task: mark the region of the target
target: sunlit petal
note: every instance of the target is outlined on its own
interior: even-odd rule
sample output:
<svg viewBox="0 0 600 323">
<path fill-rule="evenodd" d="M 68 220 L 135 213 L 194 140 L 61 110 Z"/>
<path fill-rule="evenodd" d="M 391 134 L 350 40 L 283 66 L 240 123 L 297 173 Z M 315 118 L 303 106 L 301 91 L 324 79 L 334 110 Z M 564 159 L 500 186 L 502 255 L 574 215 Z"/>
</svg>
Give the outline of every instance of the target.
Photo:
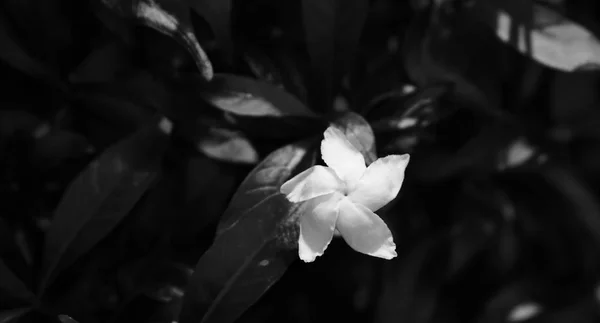
<svg viewBox="0 0 600 323">
<path fill-rule="evenodd" d="M 363 205 L 372 211 L 376 211 L 387 204 L 396 197 L 403 183 L 405 170 L 409 161 L 409 154 L 391 155 L 377 160 L 370 165 L 358 182 L 355 188 L 349 195 L 350 199 L 356 203 Z"/>
<path fill-rule="evenodd" d="M 364 206 L 354 203 L 350 199 L 346 198 L 340 201 L 339 206 L 339 215 L 337 220 L 336 227 L 340 232 L 345 241 L 354 249 L 359 252 L 376 257 L 387 259 L 391 259 L 397 256 L 391 232 L 387 226 L 380 217 Z"/>
<path fill-rule="evenodd" d="M 351 183 L 357 181 L 362 175 L 366 168 L 364 157 L 346 138 L 342 131 L 334 127 L 329 127 L 324 134 L 324 138 L 321 144 L 321 148 L 322 158 L 328 166 L 332 168 L 341 179 Z"/>
<path fill-rule="evenodd" d="M 306 170 L 289 180 L 280 187 L 280 193 L 285 194 L 287 199 L 292 202 L 299 202 L 304 201 L 323 195 L 332 193 L 340 190 L 343 184 L 332 169 L 327 167 L 317 165 Z"/>
<path fill-rule="evenodd" d="M 335 227 L 339 209 L 339 202 L 344 196 L 338 193 L 332 193 L 314 198 L 305 202 L 303 213 L 299 220 L 300 227 L 299 246 L 299 257 L 305 262 L 310 262 L 315 261 L 316 257 L 321 256 L 331 241 Z"/>
</svg>

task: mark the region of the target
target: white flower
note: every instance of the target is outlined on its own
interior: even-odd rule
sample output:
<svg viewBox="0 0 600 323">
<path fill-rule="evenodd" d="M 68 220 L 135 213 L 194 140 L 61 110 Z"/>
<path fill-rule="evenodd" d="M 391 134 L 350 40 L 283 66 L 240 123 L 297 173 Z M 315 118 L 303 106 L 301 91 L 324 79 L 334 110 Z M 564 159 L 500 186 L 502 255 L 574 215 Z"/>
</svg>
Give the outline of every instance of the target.
<svg viewBox="0 0 600 323">
<path fill-rule="evenodd" d="M 285 194 L 288 200 L 295 203 L 304 202 L 304 213 L 300 216 L 299 257 L 306 262 L 312 262 L 325 251 L 331 240 L 336 229 L 350 246 L 357 251 L 369 255 L 386 259 L 391 259 L 397 256 L 391 232 L 381 218 L 373 212 L 384 206 L 396 197 L 402 185 L 405 170 L 409 161 L 409 155 L 392 155 L 376 160 L 367 168 L 362 154 L 352 145 L 341 131 L 330 126 L 325 132 L 321 147 L 322 158 L 329 167 L 321 166 L 314 166 L 299 174 L 282 185 L 280 191 Z"/>
</svg>

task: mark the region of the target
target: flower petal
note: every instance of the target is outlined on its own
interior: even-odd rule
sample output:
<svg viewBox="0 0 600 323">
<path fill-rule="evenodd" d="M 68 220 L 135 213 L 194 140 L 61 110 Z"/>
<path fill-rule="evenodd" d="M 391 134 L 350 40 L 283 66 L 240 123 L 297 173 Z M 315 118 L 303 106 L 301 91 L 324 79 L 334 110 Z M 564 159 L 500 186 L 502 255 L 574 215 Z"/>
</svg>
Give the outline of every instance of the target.
<svg viewBox="0 0 600 323">
<path fill-rule="evenodd" d="M 347 139 L 342 131 L 334 127 L 330 126 L 324 133 L 324 138 L 321 144 L 321 148 L 322 158 L 328 166 L 332 168 L 341 179 L 351 183 L 358 180 L 362 175 L 366 168 L 364 157 Z"/>
<path fill-rule="evenodd" d="M 350 199 L 354 202 L 365 206 L 372 211 L 376 211 L 387 204 L 396 197 L 403 183 L 405 170 L 410 159 L 407 153 L 402 155 L 392 155 L 378 159 L 369 166 L 358 182 L 356 187 L 349 195 Z"/>
<path fill-rule="evenodd" d="M 339 211 L 339 203 L 343 196 L 341 193 L 333 193 L 313 198 L 305 203 L 303 213 L 299 220 L 300 230 L 299 243 L 299 257 L 305 262 L 313 262 L 317 256 L 321 256 L 332 240 L 333 234 Z"/>
<path fill-rule="evenodd" d="M 355 250 L 362 253 L 376 257 L 387 259 L 391 259 L 397 256 L 391 232 L 383 220 L 377 215 L 362 205 L 354 203 L 349 199 L 345 197 L 339 204 L 339 215 L 337 220 L 336 227 L 340 232 L 345 241 Z"/>
<path fill-rule="evenodd" d="M 333 170 L 327 167 L 316 165 L 306 170 L 289 180 L 281 186 L 280 191 L 281 193 L 286 195 L 286 197 L 289 201 L 294 203 L 304 201 L 323 195 L 332 193 L 341 189 L 343 182 L 342 184 Z"/>
</svg>

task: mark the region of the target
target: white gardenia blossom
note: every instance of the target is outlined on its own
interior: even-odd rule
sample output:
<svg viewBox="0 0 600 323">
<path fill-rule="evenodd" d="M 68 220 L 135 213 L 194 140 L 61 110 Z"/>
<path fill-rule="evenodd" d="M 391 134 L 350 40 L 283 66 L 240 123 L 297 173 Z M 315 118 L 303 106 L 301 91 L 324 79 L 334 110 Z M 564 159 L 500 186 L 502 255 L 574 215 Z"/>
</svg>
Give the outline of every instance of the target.
<svg viewBox="0 0 600 323">
<path fill-rule="evenodd" d="M 321 166 L 314 166 L 299 174 L 282 185 L 280 191 L 293 203 L 305 202 L 299 221 L 300 230 L 299 243 L 299 257 L 306 262 L 311 262 L 323 253 L 331 241 L 336 229 L 348 244 L 357 251 L 369 255 L 386 259 L 391 259 L 397 256 L 392 235 L 388 227 L 379 216 L 374 213 L 396 197 L 404 179 L 404 173 L 409 161 L 409 154 L 391 155 L 377 160 L 367 167 L 363 156 L 348 140 L 341 130 L 330 126 L 325 132 L 321 147 L 322 158 L 329 167 Z"/>
</svg>

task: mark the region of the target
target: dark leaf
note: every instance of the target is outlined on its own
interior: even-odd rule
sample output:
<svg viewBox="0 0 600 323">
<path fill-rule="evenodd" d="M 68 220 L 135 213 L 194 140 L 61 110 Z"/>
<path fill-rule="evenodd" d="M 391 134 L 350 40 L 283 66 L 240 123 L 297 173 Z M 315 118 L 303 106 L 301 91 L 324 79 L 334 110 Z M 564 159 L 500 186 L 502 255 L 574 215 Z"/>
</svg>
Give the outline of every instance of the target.
<svg viewBox="0 0 600 323">
<path fill-rule="evenodd" d="M 69 59 L 72 54 L 73 37 L 73 29 L 70 21 L 62 10 L 63 1 L 18 0 L 7 0 L 3 2 L 21 35 L 22 40 L 27 41 L 28 49 L 35 55 L 43 61 L 53 66 L 57 66 Z"/>
<path fill-rule="evenodd" d="M 210 245 L 213 239 L 214 228 L 241 180 L 248 173 L 241 170 L 238 175 L 234 170 L 238 169 L 238 165 L 228 165 L 203 156 L 199 155 L 192 158 L 184 158 L 178 161 L 171 159 L 164 166 L 160 178 L 138 203 L 128 218 L 128 229 L 134 234 L 132 238 L 133 245 L 139 246 L 142 250 L 154 250 L 167 244 L 176 250 L 188 250 L 192 245 L 194 249 L 184 255 L 186 261 L 196 262 L 200 256 Z M 171 152 L 175 153 L 177 148 L 173 147 Z"/>
<path fill-rule="evenodd" d="M 517 281 L 507 285 L 493 296 L 488 302 L 484 311 L 478 321 L 484 323 L 505 322 L 505 318 L 509 318 L 510 310 L 524 302 L 531 302 L 532 294 L 532 284 L 528 282 Z"/>
<path fill-rule="evenodd" d="M 86 58 L 69 76 L 69 81 L 73 83 L 85 83 L 106 82 L 114 80 L 119 72 L 123 69 L 130 58 L 121 44 L 115 41 L 103 44 L 94 49 Z"/>
<path fill-rule="evenodd" d="M 23 49 L 16 39 L 13 31 L 4 13 L 0 12 L 0 59 L 4 61 L 12 67 L 19 70 L 24 73 L 34 77 L 50 80 L 57 80 L 57 71 L 52 70 L 41 62 L 31 56 L 27 51 Z"/>
<path fill-rule="evenodd" d="M 337 91 L 339 81 L 353 63 L 355 54 L 369 9 L 369 0 L 302 0 L 302 10 L 306 41 L 314 72 L 314 76 L 312 81 L 314 85 L 313 90 L 322 93 L 316 93 L 319 99 L 317 105 L 329 108 Z"/>
<path fill-rule="evenodd" d="M 245 50 L 242 59 L 254 76 L 258 79 L 269 83 L 278 87 L 283 87 L 283 77 L 280 70 L 275 65 L 272 59 L 262 51 L 258 49 L 251 48 Z"/>
<path fill-rule="evenodd" d="M 7 110 L 0 110 L 0 136 L 6 138 L 12 136 L 15 132 L 20 131 L 24 131 L 28 133 L 33 133 L 34 131 L 42 122 L 39 118 L 23 109 L 17 109 L 12 110 L 5 109 Z"/>
<path fill-rule="evenodd" d="M 321 135 L 328 125 L 327 120 L 308 117 L 232 117 L 230 127 L 234 127 L 242 132 L 250 138 L 255 139 L 263 139 L 268 140 L 272 143 L 276 143 L 280 146 L 294 141 L 317 135 Z"/>
<path fill-rule="evenodd" d="M 402 61 L 394 51 L 393 56 L 386 52 L 376 58 L 364 58 L 368 63 L 369 59 L 374 61 L 366 66 L 362 74 L 357 75 L 352 78 L 357 84 L 352 87 L 351 96 L 353 104 L 360 113 L 368 117 L 371 109 L 377 104 L 381 103 L 382 99 L 386 99 L 391 92 L 395 95 L 401 93 L 407 94 L 413 91 L 415 87 L 406 83 L 406 73 L 402 65 Z"/>
<path fill-rule="evenodd" d="M 500 83 L 507 69 L 504 64 L 502 53 L 502 46 L 492 39 L 485 33 L 476 21 L 469 20 L 465 14 L 459 14 L 445 15 L 439 12 L 439 21 L 429 19 L 429 15 L 423 14 L 416 16 L 408 32 L 406 43 L 405 68 L 411 80 L 416 83 L 418 87 L 445 84 L 449 85 L 457 100 L 466 103 L 482 112 L 495 116 L 502 115 L 498 108 L 501 106 Z"/>
<path fill-rule="evenodd" d="M 60 314 L 59 316 L 58 314 L 58 319 L 63 323 L 77 323 L 79 322 L 75 320 L 69 316 L 68 315 Z"/>
<path fill-rule="evenodd" d="M 465 172 L 482 172 L 487 173 L 510 167 L 515 167 L 521 164 L 532 156 L 529 152 L 529 146 L 523 141 L 519 141 L 520 130 L 503 124 L 484 125 L 481 131 L 456 151 L 423 151 L 416 154 L 413 164 L 413 173 L 419 180 L 434 181 L 452 177 Z"/>
<path fill-rule="evenodd" d="M 170 293 L 161 294 L 161 291 L 169 291 L 182 295 L 186 284 L 193 271 L 187 266 L 163 259 L 150 257 L 135 261 L 121 270 L 119 276 L 120 288 L 126 299 L 132 299 L 139 295 L 145 295 L 158 301 L 166 301 L 169 295 L 174 296 Z"/>
<path fill-rule="evenodd" d="M 126 216 L 150 185 L 159 171 L 159 166 L 168 142 L 168 133 L 170 129 L 164 127 L 166 119 L 162 118 L 160 124 L 156 121 L 106 150 L 99 158 L 94 161 L 70 184 L 56 210 L 53 221 L 47 233 L 43 266 L 43 276 L 40 291 L 42 294 L 58 273 L 71 264 L 79 257 L 87 252 L 111 231 Z"/>
<path fill-rule="evenodd" d="M 135 26 L 128 20 L 122 18 L 127 16 L 127 12 L 122 11 L 118 8 L 126 8 L 126 6 L 133 6 L 133 0 L 122 0 L 124 1 L 128 1 L 128 5 L 120 6 L 116 3 L 121 0 L 113 0 L 109 1 L 101 0 L 90 0 L 90 6 L 96 18 L 111 32 L 128 45 L 133 45 L 135 38 Z"/>
<path fill-rule="evenodd" d="M 287 48 L 276 52 L 272 55 L 275 65 L 280 71 L 285 89 L 289 92 L 293 94 L 303 102 L 307 102 L 307 86 L 306 81 L 309 62 L 305 60 L 304 56 L 296 51 L 292 48 Z"/>
<path fill-rule="evenodd" d="M 157 82 L 144 82 L 149 84 L 140 88 L 134 92 L 142 97 L 145 92 L 155 88 L 160 94 L 154 101 L 161 102 L 158 104 L 149 102 L 155 109 L 169 118 L 177 125 L 177 133 L 184 139 L 193 145 L 197 145 L 199 139 L 203 138 L 211 128 L 231 128 L 226 119 L 226 115 L 222 110 L 218 109 L 213 106 L 203 98 L 203 93 L 208 83 L 196 75 L 191 75 L 187 74 L 161 83 L 161 79 Z"/>
<path fill-rule="evenodd" d="M 382 294 L 377 305 L 375 322 L 382 323 L 401 321 L 423 323 L 428 322 L 436 304 L 438 302 L 435 288 L 427 286 L 421 286 L 424 279 L 423 274 L 432 258 L 434 251 L 441 241 L 435 238 L 421 241 L 415 248 L 403 258 L 401 262 L 390 262 L 385 264 L 384 274 L 387 278 L 383 280 Z"/>
<path fill-rule="evenodd" d="M 185 4 L 183 0 L 160 0 L 156 1 L 150 0 L 93 0 L 98 1 L 109 9 L 125 18 L 135 20 L 136 22 L 149 27 L 168 36 L 172 37 L 185 46 L 187 50 L 191 53 L 199 69 L 202 76 L 205 80 L 210 80 L 213 76 L 213 70 L 212 65 L 208 57 L 196 38 L 190 16 L 189 7 Z"/>
<path fill-rule="evenodd" d="M 167 109 L 158 110 L 174 120 L 178 127 L 178 131 L 188 140 L 196 144 L 198 139 L 206 135 L 206 129 L 211 127 L 237 129 L 241 131 L 249 138 L 253 139 L 265 138 L 271 140 L 278 146 L 307 137 L 321 131 L 326 123 L 324 119 L 318 118 L 290 94 L 272 85 L 243 77 L 224 78 L 223 82 L 207 83 L 192 75 L 178 78 L 169 86 L 172 100 Z M 309 115 L 311 116 L 288 116 L 291 114 Z M 211 105 L 206 98 L 216 101 Z M 248 92 L 233 92 L 238 90 Z M 232 85 L 231 90 L 226 87 Z M 216 75 L 217 80 L 221 77 Z M 253 110 L 256 107 L 259 111 Z M 214 107 L 218 104 L 219 108 Z"/>
<path fill-rule="evenodd" d="M 494 227 L 491 223 L 482 219 L 475 219 L 466 221 L 456 226 L 452 232 L 453 236 L 451 240 L 450 255 L 448 267 L 449 275 L 454 275 L 464 268 L 476 255 L 485 249 L 490 239 L 491 234 Z"/>
<path fill-rule="evenodd" d="M 582 180 L 577 177 L 573 172 L 565 168 L 554 166 L 544 170 L 542 174 L 546 181 L 555 189 L 563 195 L 566 201 L 572 205 L 572 215 L 576 217 L 581 223 L 582 227 L 589 230 L 591 236 L 600 244 L 600 204 L 597 198 Z"/>
<path fill-rule="evenodd" d="M 590 297 L 585 297 L 572 304 L 559 308 L 545 309 L 537 304 L 537 311 L 533 311 L 536 309 L 530 309 L 527 314 L 529 314 L 528 319 L 524 322 L 531 323 L 560 323 L 564 322 L 583 323 L 597 321 L 599 317 L 597 309 L 597 300 Z M 514 316 L 515 309 L 510 313 Z M 534 304 L 529 303 L 530 306 Z"/>
<path fill-rule="evenodd" d="M 82 109 L 96 119 L 106 120 L 113 124 L 121 126 L 125 129 L 135 129 L 150 121 L 151 118 L 156 111 L 164 112 L 169 105 L 169 100 L 168 95 L 162 84 L 155 82 L 151 76 L 145 73 L 140 73 L 131 75 L 112 82 L 104 83 L 97 83 L 79 84 L 73 87 L 74 97 L 76 102 L 82 104 Z"/>
<path fill-rule="evenodd" d="M 597 90 L 600 83 L 600 75 L 597 73 L 557 73 L 551 84 L 551 88 L 549 91 L 549 106 L 553 120 L 568 127 L 573 136 L 593 134 L 598 133 L 599 128 L 597 125 L 600 120 L 600 114 L 596 106 L 597 102 L 600 102 L 600 94 Z M 572 100 L 575 96 L 578 100 Z"/>
<path fill-rule="evenodd" d="M 199 150 L 209 157 L 228 162 L 251 164 L 257 163 L 259 157 L 257 152 L 253 145 L 242 133 L 231 131 L 226 129 L 212 128 L 207 135 L 200 139 L 197 144 L 198 150 Z"/>
<path fill-rule="evenodd" d="M 190 246 L 191 241 L 195 241 L 196 250 L 189 260 L 195 262 L 205 250 L 209 247 L 212 242 L 213 225 L 217 224 L 237 187 L 247 172 L 238 173 L 233 170 L 236 165 L 227 165 L 202 156 L 188 159 L 182 171 L 184 196 L 182 205 L 183 207 L 181 219 L 175 223 L 177 233 L 171 240 L 174 245 Z M 210 232 L 211 236 L 207 236 L 206 232 Z"/>
<path fill-rule="evenodd" d="M 215 36 L 225 55 L 230 56 L 233 45 L 231 39 L 231 22 L 232 0 L 187 0 L 189 6 L 209 23 Z"/>
<path fill-rule="evenodd" d="M 423 112 L 421 111 L 431 106 L 443 96 L 448 90 L 447 86 L 437 86 L 423 87 L 419 90 L 413 89 L 404 89 L 387 92 L 374 98 L 367 107 L 372 108 L 364 112 L 369 120 L 374 120 L 386 118 L 400 117 L 404 118 L 409 117 L 415 117 Z M 383 104 L 387 101 L 396 101 L 397 105 Z"/>
<path fill-rule="evenodd" d="M 495 246 L 494 257 L 493 262 L 497 271 L 502 272 L 509 272 L 515 268 L 521 252 L 520 243 L 516 234 L 515 229 L 511 223 L 507 221 L 503 226 L 499 228 L 497 246 Z"/>
<path fill-rule="evenodd" d="M 344 132 L 350 142 L 364 155 L 366 163 L 369 164 L 376 160 L 377 156 L 375 142 L 375 137 L 372 129 L 368 122 L 361 116 L 353 112 L 345 112 L 335 120 L 333 124 L 338 128 Z"/>
<path fill-rule="evenodd" d="M 424 133 L 427 128 L 431 128 L 436 125 L 443 119 L 453 114 L 457 110 L 439 103 L 439 97 L 448 90 L 443 87 L 429 87 L 409 95 L 400 95 L 398 94 L 389 98 L 379 105 L 369 116 L 371 120 L 378 120 L 371 122 L 374 132 L 380 135 L 385 134 L 393 138 L 392 141 L 396 141 L 411 138 L 415 138 L 414 144 L 418 144 L 422 140 L 427 139 Z M 381 141 L 379 145 L 385 144 L 386 137 L 378 136 Z M 379 115 L 379 120 L 371 116 Z"/>
<path fill-rule="evenodd" d="M 493 29 L 500 40 L 511 45 L 519 52 L 530 57 L 540 63 L 551 68 L 569 72 L 581 70 L 600 70 L 600 42 L 597 37 L 584 27 L 566 18 L 560 13 L 540 4 L 533 4 L 532 13 L 533 20 L 530 25 L 520 17 L 502 7 L 503 2 L 493 3 L 489 1 L 478 1 L 474 9 L 477 16 L 485 19 L 487 24 Z"/>
<path fill-rule="evenodd" d="M 6 323 L 17 322 L 16 320 L 21 317 L 27 313 L 32 309 L 30 308 L 19 308 L 17 309 L 0 312 L 0 323 Z"/>
<path fill-rule="evenodd" d="M 184 204 L 185 188 L 183 184 L 185 179 L 184 166 L 179 162 L 165 163 L 161 173 L 159 177 L 149 190 L 147 191 L 127 217 L 127 223 L 122 226 L 127 227 L 123 230 L 133 233 L 126 244 L 133 249 L 138 248 L 142 250 L 154 250 L 168 244 L 173 236 L 173 227 L 179 221 L 186 219 L 183 215 L 180 209 Z M 205 218 L 195 213 L 194 216 L 200 220 Z M 177 236 L 183 234 L 178 231 Z M 122 236 L 128 236 L 124 232 Z"/>
<path fill-rule="evenodd" d="M 1 258 L 0 261 L 0 291 L 2 294 L 6 294 L 9 298 L 21 300 L 31 301 L 34 297 L 32 293 L 29 289 L 12 271 L 4 262 Z M 0 299 L 1 299 L 5 296 L 1 296 Z"/>
<path fill-rule="evenodd" d="M 291 48 L 284 47 L 270 50 L 263 48 L 249 46 L 244 51 L 243 62 L 254 76 L 259 80 L 267 82 L 285 90 L 295 96 L 302 102 L 307 102 L 306 83 L 305 79 L 308 62 L 302 59 L 300 54 L 296 52 Z"/>
<path fill-rule="evenodd" d="M 152 115 L 152 111 L 141 106 L 136 102 L 132 102 L 130 97 L 125 93 L 119 93 L 113 92 L 108 89 L 97 88 L 97 89 L 90 88 L 89 90 L 83 90 L 77 94 L 76 101 L 82 104 L 82 108 L 86 110 L 92 116 L 97 118 L 106 120 L 117 125 L 121 125 L 125 128 L 134 129 L 147 122 Z"/>
<path fill-rule="evenodd" d="M 269 116 L 273 117 L 288 116 L 296 116 L 315 117 L 317 116 L 295 97 L 284 90 L 270 84 L 260 81 L 240 76 L 224 74 L 217 74 L 207 86 L 203 96 L 210 102 L 217 107 L 223 110 L 237 115 L 246 116 Z"/>
<path fill-rule="evenodd" d="M 145 70 L 138 70 L 133 72 L 117 82 L 108 83 L 115 89 L 122 88 L 126 94 L 130 96 L 144 105 L 150 107 L 160 112 L 165 109 L 169 102 L 169 92 L 167 88 L 167 84 L 162 79 L 157 77 Z"/>
<path fill-rule="evenodd" d="M 79 134 L 63 130 L 55 130 L 36 140 L 31 156 L 33 165 L 41 169 L 48 169 L 59 165 L 70 158 L 74 158 L 81 157 L 88 153 L 92 152 L 93 147 L 87 142 L 87 139 Z"/>
<path fill-rule="evenodd" d="M 294 220 L 299 210 L 298 205 L 291 205 L 279 191 L 280 186 L 295 172 L 307 155 L 308 143 L 305 142 L 286 146 L 272 153 L 248 175 L 234 196 L 219 225 L 217 237 L 214 243 L 198 262 L 193 276 L 188 286 L 180 319 L 181 323 L 202 322 L 233 322 L 265 293 L 283 274 L 287 268 L 296 258 L 296 240 L 282 233 L 286 231 L 294 231 L 296 225 Z"/>
</svg>

